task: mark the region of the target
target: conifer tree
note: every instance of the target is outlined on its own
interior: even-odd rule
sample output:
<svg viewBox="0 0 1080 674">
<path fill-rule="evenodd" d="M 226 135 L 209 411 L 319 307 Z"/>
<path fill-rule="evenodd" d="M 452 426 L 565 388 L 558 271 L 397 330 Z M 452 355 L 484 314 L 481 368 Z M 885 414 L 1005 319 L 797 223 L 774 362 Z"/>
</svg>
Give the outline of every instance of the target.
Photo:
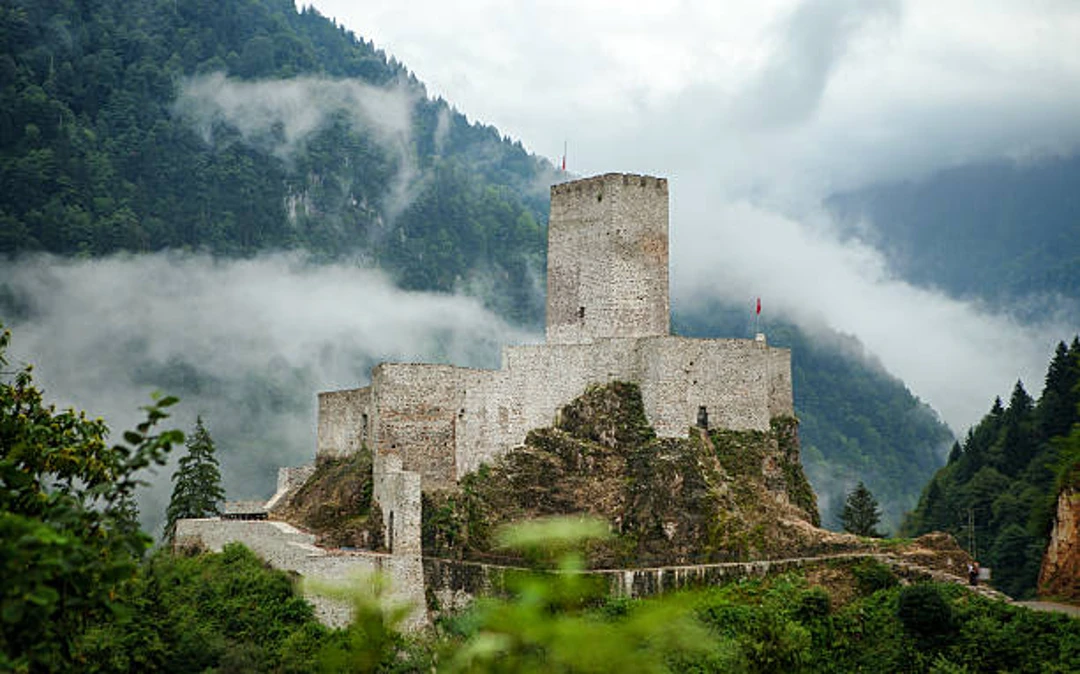
<svg viewBox="0 0 1080 674">
<path fill-rule="evenodd" d="M 1059 343 L 1046 375 L 1044 389 L 1038 405 L 1039 420 L 1043 437 L 1048 438 L 1067 435 L 1076 418 L 1077 406 L 1080 401 L 1080 345 L 1074 340 L 1072 349 L 1068 348 L 1063 341 Z"/>
<path fill-rule="evenodd" d="M 197 420 L 194 432 L 186 442 L 187 453 L 179 462 L 179 467 L 173 477 L 175 484 L 168 508 L 165 529 L 166 540 L 171 543 L 174 539 L 176 523 L 179 519 L 207 517 L 220 514 L 220 507 L 225 495 L 222 487 L 219 466 L 214 454 L 215 448 L 212 438 L 206 429 L 200 416 Z"/>
<path fill-rule="evenodd" d="M 880 537 L 884 534 L 877 531 L 876 527 L 881 518 L 881 513 L 878 503 L 866 486 L 860 481 L 855 489 L 848 494 L 841 516 L 841 521 L 844 531 L 861 536 Z"/>
</svg>

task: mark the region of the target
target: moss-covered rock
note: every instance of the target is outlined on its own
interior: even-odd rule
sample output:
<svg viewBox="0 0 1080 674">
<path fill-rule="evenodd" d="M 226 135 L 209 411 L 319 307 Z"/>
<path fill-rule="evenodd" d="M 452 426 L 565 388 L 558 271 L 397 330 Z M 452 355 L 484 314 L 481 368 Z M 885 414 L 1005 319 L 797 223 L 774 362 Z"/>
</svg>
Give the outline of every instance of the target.
<svg viewBox="0 0 1080 674">
<path fill-rule="evenodd" d="M 689 429 L 687 438 L 659 438 L 648 424 L 637 385 L 618 382 L 593 387 L 561 410 L 553 427 L 529 432 L 524 444 L 462 480 L 458 489 L 424 493 L 423 506 L 423 542 L 426 555 L 488 559 L 504 554 L 492 548 L 492 532 L 500 525 L 531 518 L 563 514 L 589 514 L 609 521 L 613 537 L 590 545 L 587 556 L 592 567 L 679 564 L 759 558 L 800 551 L 817 515 L 814 496 L 798 462 L 797 426 L 794 419 L 777 420 L 769 432 Z M 805 526 L 784 526 L 794 518 Z"/>
<path fill-rule="evenodd" d="M 352 456 L 317 461 L 314 473 L 277 512 L 276 516 L 302 527 L 316 534 L 318 544 L 333 547 L 357 547 L 377 549 L 382 547 L 382 527 L 379 507 L 373 507 L 372 455 L 365 447 Z"/>
</svg>

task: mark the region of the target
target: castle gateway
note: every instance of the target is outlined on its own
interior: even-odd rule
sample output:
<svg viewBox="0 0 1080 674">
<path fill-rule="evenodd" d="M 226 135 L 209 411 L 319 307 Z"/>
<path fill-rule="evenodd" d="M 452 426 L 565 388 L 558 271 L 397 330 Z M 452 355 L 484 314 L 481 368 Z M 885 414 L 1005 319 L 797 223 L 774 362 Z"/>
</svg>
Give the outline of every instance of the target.
<svg viewBox="0 0 1080 674">
<path fill-rule="evenodd" d="M 528 430 L 552 425 L 557 411 L 594 384 L 618 380 L 639 384 L 647 417 L 659 436 L 684 437 L 691 426 L 705 424 L 735 430 L 769 430 L 772 417 L 794 416 L 789 349 L 770 348 L 760 334 L 756 339 L 691 339 L 670 335 L 668 244 L 668 183 L 663 178 L 613 173 L 552 186 L 548 237 L 546 336 L 545 344 L 504 347 L 499 371 L 429 364 L 383 363 L 373 368 L 368 388 L 319 393 L 317 459 L 346 456 L 366 445 L 372 452 L 374 464 L 374 496 L 380 505 L 392 552 L 420 554 L 420 490 L 451 487 L 458 479 L 522 443 Z"/>
</svg>

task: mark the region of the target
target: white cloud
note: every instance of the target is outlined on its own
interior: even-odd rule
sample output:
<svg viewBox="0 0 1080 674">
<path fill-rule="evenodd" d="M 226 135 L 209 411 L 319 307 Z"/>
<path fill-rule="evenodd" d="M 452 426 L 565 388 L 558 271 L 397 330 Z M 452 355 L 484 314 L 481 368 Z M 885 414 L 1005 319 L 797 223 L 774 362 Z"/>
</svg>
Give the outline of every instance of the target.
<svg viewBox="0 0 1080 674">
<path fill-rule="evenodd" d="M 673 230 L 672 254 L 681 261 L 672 278 L 675 305 L 690 307 L 705 297 L 719 297 L 751 307 L 752 297 L 762 296 L 765 315 L 784 315 L 812 331 L 817 325 L 857 336 L 891 371 L 915 388 L 915 392 L 938 411 L 958 434 L 986 413 L 994 395 L 1007 396 L 1014 382 L 1020 378 L 1034 395 L 1041 391 L 1043 374 L 1056 342 L 1071 335 L 1068 319 L 1050 314 L 1040 325 L 1021 325 L 1009 316 L 981 310 L 978 306 L 910 285 L 891 276 L 879 252 L 857 242 L 840 244 L 829 232 L 826 222 L 817 228 L 744 202 L 718 200 L 679 204 L 677 219 L 691 227 Z"/>
<path fill-rule="evenodd" d="M 238 261 L 219 261 L 205 256 L 159 254 L 80 261 L 43 257 L 25 258 L 6 267 L 4 285 L 27 315 L 3 320 L 12 330 L 11 363 L 33 362 L 35 377 L 49 400 L 104 417 L 116 433 L 140 421 L 139 406 L 147 404 L 154 389 L 183 396 L 167 426 L 189 430 L 200 413 L 216 442 L 229 498 L 267 497 L 274 487 L 277 466 L 308 463 L 313 459 L 316 392 L 366 385 L 370 366 L 381 361 L 447 362 L 464 365 L 498 367 L 500 345 L 535 340 L 487 311 L 474 299 L 460 296 L 400 291 L 377 272 L 345 265 L 310 266 L 297 256 L 277 255 Z M 152 526 L 164 511 L 171 489 L 164 471 L 141 501 L 144 520 Z"/>
<path fill-rule="evenodd" d="M 404 211 L 420 189 L 416 183 L 419 175 L 411 146 L 412 114 L 419 93 L 402 82 L 380 87 L 368 85 L 358 80 L 303 77 L 281 80 L 246 81 L 226 78 L 221 72 L 184 79 L 180 84 L 175 110 L 201 132 L 208 142 L 215 141 L 215 125 L 225 122 L 238 130 L 246 141 L 269 150 L 284 161 L 291 161 L 297 152 L 336 115 L 343 115 L 355 128 L 367 130 L 396 163 L 396 174 L 387 196 L 384 213 L 392 218 Z"/>
<path fill-rule="evenodd" d="M 773 0 L 766 2 L 571 2 L 560 0 L 510 4 L 476 0 L 459 3 L 370 1 L 315 0 L 313 5 L 401 59 L 423 82 L 474 118 L 493 124 L 541 154 L 559 156 L 564 138 L 569 140 L 569 169 L 582 174 L 622 171 L 651 173 L 671 178 L 673 282 L 688 303 L 692 293 L 742 297 L 764 294 L 808 325 L 823 323 L 857 336 L 958 430 L 978 419 L 996 393 L 1006 394 L 1018 376 L 1036 393 L 1053 343 L 1069 336 L 1070 323 L 1051 319 L 1030 327 L 890 277 L 878 253 L 867 246 L 844 244 L 832 235 L 820 212 L 821 199 L 832 192 L 877 181 L 918 177 L 942 167 L 986 159 L 1070 155 L 1080 146 L 1080 4 L 1064 0 L 1019 3 L 978 0 Z"/>
</svg>

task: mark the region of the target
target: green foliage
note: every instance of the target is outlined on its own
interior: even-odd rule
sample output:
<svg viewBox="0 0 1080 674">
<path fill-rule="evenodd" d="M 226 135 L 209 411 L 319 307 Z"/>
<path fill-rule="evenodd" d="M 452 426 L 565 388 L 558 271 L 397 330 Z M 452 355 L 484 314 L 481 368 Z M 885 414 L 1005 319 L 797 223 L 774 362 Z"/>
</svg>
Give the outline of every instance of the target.
<svg viewBox="0 0 1080 674">
<path fill-rule="evenodd" d="M 968 432 L 958 455 L 936 474 L 928 484 L 919 503 L 904 524 L 903 530 L 912 536 L 935 530 L 947 531 L 974 550 L 983 565 L 992 569 L 994 586 L 1013 596 L 1022 597 L 1034 594 L 1042 555 L 1046 546 L 1058 491 L 1068 481 L 1061 478 L 1075 462 L 1070 437 L 1059 434 L 1080 422 L 1080 340 L 1074 339 L 1070 347 L 1060 342 L 1047 370 L 1043 392 L 1037 402 L 1032 400 L 1020 382 L 1016 384 L 1007 406 L 996 398 L 988 414 Z"/>
<path fill-rule="evenodd" d="M 955 627 L 953 612 L 951 606 L 937 587 L 931 584 L 920 583 L 902 588 L 898 596 L 897 605 L 897 616 L 907 633 L 915 637 L 920 645 L 931 647 L 948 642 L 952 637 Z"/>
<path fill-rule="evenodd" d="M 888 566 L 874 559 L 864 559 L 852 567 L 851 571 L 862 594 L 869 595 L 875 592 L 892 588 L 898 585 L 899 581 L 896 576 Z"/>
<path fill-rule="evenodd" d="M 882 535 L 876 528 L 881 516 L 877 501 L 861 481 L 848 495 L 839 519 L 844 531 L 860 536 L 873 537 L 882 537 Z"/>
<path fill-rule="evenodd" d="M 205 427 L 201 417 L 197 418 L 195 430 L 186 442 L 187 454 L 180 459 L 178 470 L 173 474 L 174 488 L 166 513 L 165 538 L 170 544 L 174 540 L 176 523 L 180 519 L 209 517 L 218 515 L 226 493 L 221 485 L 221 478 L 213 441 Z"/>
<path fill-rule="evenodd" d="M 66 670 L 86 661 L 86 653 L 80 642 L 91 623 L 107 619 L 118 609 L 112 599 L 132 581 L 141 558 L 151 541 L 136 525 L 132 494 L 141 483 L 137 472 L 149 466 L 163 464 L 171 445 L 184 439 L 179 430 L 153 434 L 154 425 L 168 416 L 164 410 L 177 400 L 163 397 L 144 409 L 148 418 L 123 436 L 124 444 L 106 445 L 107 425 L 72 410 L 59 411 L 44 403 L 42 393 L 33 384 L 29 367 L 6 375 L 0 382 L 0 574 L 4 579 L 0 593 L 0 670 Z M 0 329 L 0 367 L 4 367 L 10 332 Z"/>
<path fill-rule="evenodd" d="M 117 599 L 127 609 L 115 619 L 95 625 L 84 640 L 89 661 L 95 663 L 91 671 L 157 671 L 178 673 L 197 671 L 250 671 L 313 672 L 319 652 L 333 635 L 315 620 L 311 606 L 297 594 L 294 581 L 284 572 L 272 570 L 249 550 L 238 544 L 229 544 L 219 553 L 203 553 L 186 556 L 160 551 L 145 563 L 138 577 Z"/>
<path fill-rule="evenodd" d="M 0 124 L 0 254 L 42 250 L 69 256 L 179 249 L 247 256 L 262 250 L 304 248 L 318 259 L 364 257 L 389 271 L 403 287 L 449 291 L 476 282 L 475 275 L 487 274 L 496 288 L 473 288 L 503 314 L 525 322 L 537 321 L 542 309 L 531 277 L 543 268 L 546 186 L 554 168 L 489 127 L 472 123 L 442 100 L 429 99 L 422 84 L 373 45 L 345 31 L 310 8 L 299 10 L 288 0 L 150 0 L 134 4 L 105 0 L 88 7 L 69 2 L 12 0 L 0 15 L 0 87 L 4 101 Z M 245 134 L 224 119 L 202 119 L 198 103 L 178 105 L 185 78 L 220 72 L 232 80 L 283 80 L 304 76 L 397 88 L 412 101 L 406 141 L 392 148 L 343 109 L 330 113 L 305 137 L 286 143 L 280 128 Z"/>
<path fill-rule="evenodd" d="M 321 582 L 308 582 L 307 586 L 317 593 L 351 605 L 352 615 L 349 625 L 326 640 L 317 654 L 318 671 L 335 673 L 413 671 L 431 668 L 431 662 L 423 662 L 427 656 L 423 649 L 417 648 L 410 649 L 399 629 L 413 607 L 393 603 L 387 596 L 385 580 L 380 575 L 358 575 L 341 585 Z"/>
<path fill-rule="evenodd" d="M 470 611 L 469 620 L 458 623 L 467 627 L 462 644 L 454 649 L 448 660 L 448 672 L 606 672 L 615 671 L 672 672 L 671 663 L 679 663 L 679 671 L 692 671 L 703 662 L 724 661 L 724 653 L 693 618 L 692 605 L 680 596 L 642 602 L 615 613 L 593 610 L 607 588 L 585 582 L 582 576 L 571 571 L 581 568 L 581 558 L 564 552 L 557 565 L 564 572 L 527 574 L 513 578 L 511 598 L 480 600 Z M 546 559 L 560 554 L 568 546 L 608 529 L 603 522 L 557 520 L 507 532 L 502 538 L 509 545 L 523 545 L 532 554 Z M 538 554 L 547 539 L 555 546 Z"/>
</svg>

